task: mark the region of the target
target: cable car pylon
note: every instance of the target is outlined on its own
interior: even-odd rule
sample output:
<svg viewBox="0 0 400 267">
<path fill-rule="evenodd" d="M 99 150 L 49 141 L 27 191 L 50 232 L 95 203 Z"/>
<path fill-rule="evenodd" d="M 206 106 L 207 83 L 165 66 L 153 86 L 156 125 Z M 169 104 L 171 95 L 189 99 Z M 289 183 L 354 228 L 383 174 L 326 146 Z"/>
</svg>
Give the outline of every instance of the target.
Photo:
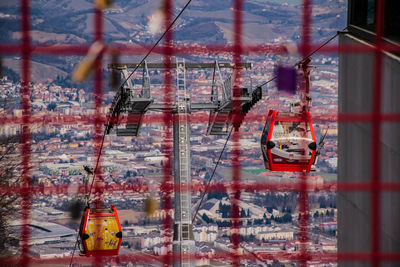
<svg viewBox="0 0 400 267">
<path fill-rule="evenodd" d="M 191 194 L 190 130 L 189 113 L 210 111 L 209 121 L 206 133 L 212 135 L 226 135 L 231 125 L 238 128 L 241 124 L 237 124 L 232 121 L 234 101 L 240 101 L 240 107 L 247 112 L 261 97 L 261 88 L 253 91 L 257 93 L 249 94 L 248 89 L 242 88 L 242 93 L 240 97 L 233 97 L 232 90 L 233 79 L 229 76 L 225 81 L 222 77 L 221 69 L 233 69 L 237 67 L 241 69 L 251 69 L 251 63 L 242 63 L 237 66 L 231 63 L 221 63 L 216 61 L 212 63 L 185 63 L 185 59 L 177 59 L 175 63 L 171 64 L 176 71 L 176 86 L 172 103 L 159 102 L 150 93 L 150 81 L 148 69 L 165 69 L 165 64 L 159 63 L 109 64 L 109 69 L 119 70 L 126 81 L 119 91 L 110 109 L 114 120 L 106 127 L 108 133 L 115 125 L 116 129 L 117 136 L 139 136 L 142 118 L 147 111 L 153 111 L 170 113 L 174 116 L 173 135 L 174 159 L 174 180 L 176 191 L 174 195 L 175 212 L 174 217 L 174 231 L 173 238 L 174 266 L 195 266 L 195 244 L 193 236 Z M 186 72 L 191 69 L 213 69 L 214 72 L 209 100 L 202 100 L 192 99 L 192 93 L 186 82 Z M 128 69 L 138 69 L 143 68 L 143 80 L 141 92 L 135 93 L 133 80 L 129 74 Z M 118 117 L 125 112 L 129 114 L 124 128 L 118 127 L 120 121 Z"/>
</svg>

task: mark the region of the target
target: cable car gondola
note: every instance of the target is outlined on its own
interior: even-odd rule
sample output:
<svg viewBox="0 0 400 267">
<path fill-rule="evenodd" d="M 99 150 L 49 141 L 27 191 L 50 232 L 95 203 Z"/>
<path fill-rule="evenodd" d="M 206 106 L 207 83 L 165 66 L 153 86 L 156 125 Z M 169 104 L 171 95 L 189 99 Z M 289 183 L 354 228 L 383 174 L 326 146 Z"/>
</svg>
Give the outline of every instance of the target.
<svg viewBox="0 0 400 267">
<path fill-rule="evenodd" d="M 79 234 L 81 241 L 81 246 L 82 254 L 89 256 L 109 256 L 118 255 L 122 240 L 122 230 L 116 208 L 112 205 L 108 208 L 92 208 L 87 207 L 84 212 L 79 230 Z"/>
<path fill-rule="evenodd" d="M 295 113 L 291 112 L 279 112 L 271 109 L 268 114 L 266 123 L 261 138 L 261 144 L 262 152 L 266 168 L 272 171 L 310 172 L 313 163 L 316 155 L 316 147 L 317 149 L 315 134 L 312 126 L 310 114 L 306 112 Z"/>
<path fill-rule="evenodd" d="M 309 111 L 310 110 L 311 98 L 309 92 L 310 84 L 309 73 L 310 75 L 309 65 L 311 58 L 309 57 L 297 64 L 302 70 L 304 81 L 302 88 L 300 103 L 291 105 L 291 112 L 281 112 L 274 110 L 269 110 L 265 126 L 261 138 L 261 148 L 266 168 L 272 171 L 309 172 L 311 171 L 312 166 L 315 162 L 315 158 L 318 157 L 316 140 Z M 300 110 L 295 113 L 292 109 L 295 106 L 300 106 Z"/>
</svg>

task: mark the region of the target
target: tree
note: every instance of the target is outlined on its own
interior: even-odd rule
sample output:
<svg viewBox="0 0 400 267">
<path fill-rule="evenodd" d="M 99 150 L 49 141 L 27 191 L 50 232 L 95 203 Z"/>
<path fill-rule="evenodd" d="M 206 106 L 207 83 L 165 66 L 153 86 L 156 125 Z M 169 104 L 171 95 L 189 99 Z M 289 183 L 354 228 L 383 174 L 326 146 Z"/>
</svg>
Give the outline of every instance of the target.
<svg viewBox="0 0 400 267">
<path fill-rule="evenodd" d="M 320 196 L 318 199 L 319 205 L 320 203 L 320 208 L 323 209 L 325 209 L 327 207 L 326 202 L 327 202 L 325 197 L 324 196 Z"/>
<path fill-rule="evenodd" d="M 231 227 L 232 225 L 233 224 L 229 221 L 216 221 L 217 226 L 220 227 Z"/>
<path fill-rule="evenodd" d="M 328 209 L 326 211 L 326 215 L 325 213 L 326 217 L 330 217 L 330 213 Z"/>
<path fill-rule="evenodd" d="M 20 164 L 19 155 L 17 151 L 18 146 L 17 137 L 11 137 L 9 138 L 0 138 L 0 186 L 7 186 L 14 185 L 18 184 L 19 180 L 19 168 Z M 8 223 L 10 218 L 18 211 L 16 203 L 20 196 L 15 194 L 10 194 L 7 192 L 4 193 L 0 194 L 0 255 L 5 255 L 9 254 L 9 249 L 12 242 L 12 238 L 10 234 L 9 224 Z"/>
<path fill-rule="evenodd" d="M 202 218 L 207 224 L 212 223 L 213 223 L 213 220 L 209 218 L 206 214 L 207 213 L 203 213 Z"/>
<path fill-rule="evenodd" d="M 240 217 L 242 218 L 246 217 L 246 213 L 243 208 L 242 210 L 241 208 Z"/>
<path fill-rule="evenodd" d="M 272 213 L 275 208 L 275 210 L 279 209 L 275 206 L 267 206 L 266 209 L 268 213 Z"/>
<path fill-rule="evenodd" d="M 230 218 L 230 213 L 231 207 L 230 205 L 226 205 L 222 204 L 220 208 L 220 210 L 222 218 Z"/>
<path fill-rule="evenodd" d="M 292 221 L 292 216 L 290 214 L 286 213 L 280 218 L 282 218 L 282 222 L 285 223 L 293 222 Z"/>
<path fill-rule="evenodd" d="M 254 225 L 262 225 L 264 223 L 264 219 L 254 219 Z"/>
<path fill-rule="evenodd" d="M 292 221 L 292 216 L 290 214 L 286 213 L 283 216 L 279 217 L 277 217 L 273 218 L 274 221 L 278 223 L 288 223 Z M 272 218 L 274 216 L 271 216 L 271 220 Z"/>
<path fill-rule="evenodd" d="M 215 191 L 209 192 L 207 195 L 207 199 L 211 199 L 214 198 L 220 200 L 225 197 L 229 197 L 228 196 L 225 186 L 221 184 L 216 184 L 215 187 L 216 188 Z"/>
<path fill-rule="evenodd" d="M 49 112 L 50 110 L 54 111 L 57 106 L 55 102 L 50 102 L 52 103 L 48 104 L 47 109 Z"/>
</svg>

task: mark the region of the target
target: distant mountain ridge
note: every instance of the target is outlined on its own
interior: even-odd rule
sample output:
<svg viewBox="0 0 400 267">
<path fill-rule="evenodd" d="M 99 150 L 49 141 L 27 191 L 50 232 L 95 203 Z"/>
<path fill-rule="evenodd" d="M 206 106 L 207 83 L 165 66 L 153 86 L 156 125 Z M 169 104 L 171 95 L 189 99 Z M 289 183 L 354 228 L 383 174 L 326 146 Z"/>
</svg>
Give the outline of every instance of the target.
<svg viewBox="0 0 400 267">
<path fill-rule="evenodd" d="M 74 44 L 91 43 L 93 38 L 93 5 L 91 0 L 39 0 L 31 2 L 31 18 L 32 42 L 49 45 L 58 44 Z M 275 40 L 288 41 L 298 41 L 301 33 L 301 6 L 292 3 L 296 1 L 275 1 L 247 0 L 244 5 L 243 16 L 243 44 L 261 44 L 270 43 Z M 174 40 L 182 43 L 223 44 L 232 42 L 232 34 L 233 14 L 232 1 L 222 0 L 198 0 L 192 2 L 174 28 Z M 129 43 L 146 44 L 153 43 L 160 35 L 150 35 L 147 29 L 149 16 L 159 7 L 161 1 L 147 0 L 116 0 L 112 7 L 104 12 L 104 35 L 107 43 Z M 345 26 L 346 9 L 344 0 L 315 0 L 313 8 L 313 40 L 318 41 L 323 40 Z M 10 17 L 0 16 L 0 41 L 4 43 L 20 42 L 20 20 L 19 16 L 20 8 L 13 1 L 7 0 L 0 3 L 0 13 L 12 16 Z M 58 68 L 63 72 L 69 73 L 80 57 L 70 57 L 66 59 L 36 59 L 43 63 Z M 187 0 L 175 0 L 174 14 L 177 14 Z"/>
</svg>

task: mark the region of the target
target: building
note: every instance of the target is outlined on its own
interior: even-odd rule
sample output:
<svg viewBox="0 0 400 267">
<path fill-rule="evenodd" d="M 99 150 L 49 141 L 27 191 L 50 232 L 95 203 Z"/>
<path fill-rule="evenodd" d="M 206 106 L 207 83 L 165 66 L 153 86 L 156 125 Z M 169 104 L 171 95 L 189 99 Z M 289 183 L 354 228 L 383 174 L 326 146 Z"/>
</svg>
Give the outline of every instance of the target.
<svg viewBox="0 0 400 267">
<path fill-rule="evenodd" d="M 400 182 L 400 120 L 395 120 L 383 122 L 379 114 L 400 114 L 400 1 L 396 0 L 377 1 L 363 0 L 348 0 L 348 32 L 339 33 L 339 112 L 344 118 L 346 114 L 358 114 L 347 121 L 340 119 L 339 124 L 338 146 L 339 150 L 338 169 L 338 183 L 354 182 L 371 183 L 369 189 L 365 190 L 338 192 L 338 253 L 349 253 L 354 252 L 369 253 L 377 255 L 381 253 L 400 253 L 400 233 L 399 229 L 400 219 L 400 192 L 395 190 L 389 191 L 380 191 L 379 183 L 392 182 Z M 398 262 L 385 261 L 377 257 L 370 265 L 379 266 L 398 266 Z M 339 262 L 339 266 L 369 266 L 367 262 Z M 398 52 L 384 50 L 380 53 L 374 50 L 380 43 L 385 46 L 390 45 Z M 385 2 L 383 13 L 383 28 L 379 27 L 378 18 L 382 17 L 377 6 Z M 376 37 L 380 35 L 377 27 L 382 29 L 382 39 Z"/>
<path fill-rule="evenodd" d="M 32 220 L 26 227 L 28 227 L 30 231 L 31 235 L 29 241 L 29 245 L 36 245 L 52 243 L 70 242 L 74 242 L 76 239 L 76 231 L 59 224 L 48 222 L 43 221 L 41 222 Z M 13 237 L 17 238 L 19 237 L 22 226 L 24 226 L 20 220 L 10 221 L 11 231 Z"/>
<path fill-rule="evenodd" d="M 259 240 L 293 240 L 294 238 L 294 232 L 289 230 L 280 230 L 278 231 L 263 231 L 256 234 L 256 238 Z"/>
</svg>

